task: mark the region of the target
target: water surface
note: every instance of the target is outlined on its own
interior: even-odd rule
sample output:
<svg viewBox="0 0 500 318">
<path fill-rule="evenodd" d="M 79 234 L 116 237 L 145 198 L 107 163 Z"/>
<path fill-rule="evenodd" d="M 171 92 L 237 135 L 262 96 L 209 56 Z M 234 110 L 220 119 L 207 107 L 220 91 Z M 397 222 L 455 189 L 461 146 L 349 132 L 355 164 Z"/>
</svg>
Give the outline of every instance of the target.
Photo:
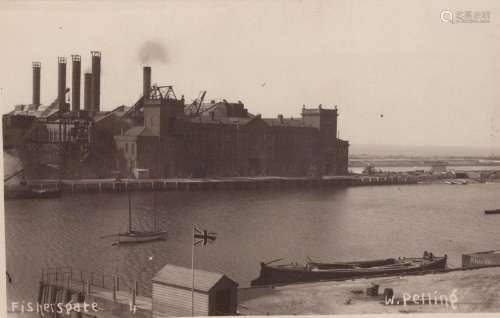
<svg viewBox="0 0 500 318">
<path fill-rule="evenodd" d="M 169 238 L 165 241 L 129 246 L 113 246 L 114 238 L 100 239 L 101 236 L 125 230 L 127 225 L 127 194 L 79 194 L 52 200 L 23 200 L 7 201 L 5 213 L 6 224 L 7 268 L 14 281 L 8 287 L 8 300 L 36 301 L 38 282 L 42 268 L 57 266 L 72 266 L 76 269 L 108 275 L 117 273 L 129 277 L 124 286 L 137 279 L 148 293 L 149 279 L 166 263 L 191 267 L 192 224 L 219 233 L 215 244 L 196 248 L 195 259 L 196 267 L 223 272 L 243 286 L 247 286 L 259 274 L 259 262 L 283 257 L 287 261 L 305 262 L 308 257 L 320 261 L 340 261 L 405 256 L 420 256 L 425 249 L 437 255 L 448 254 L 451 266 L 460 266 L 462 253 L 494 249 L 500 249 L 500 215 L 484 216 L 484 209 L 500 208 L 500 183 L 453 186 L 441 184 L 351 187 L 347 188 L 238 191 L 184 192 L 156 192 L 156 202 L 159 228 L 169 230 Z M 133 193 L 134 227 L 146 229 L 153 227 L 153 192 Z M 146 261 L 150 255 L 154 257 L 152 261 Z"/>
</svg>

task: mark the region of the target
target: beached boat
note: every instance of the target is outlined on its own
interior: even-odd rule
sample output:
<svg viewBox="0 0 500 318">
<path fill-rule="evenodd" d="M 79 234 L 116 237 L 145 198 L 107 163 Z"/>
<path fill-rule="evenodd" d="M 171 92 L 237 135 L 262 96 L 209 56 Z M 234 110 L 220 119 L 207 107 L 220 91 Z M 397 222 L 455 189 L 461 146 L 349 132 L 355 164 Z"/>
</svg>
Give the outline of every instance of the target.
<svg viewBox="0 0 500 318">
<path fill-rule="evenodd" d="M 500 214 L 500 209 L 493 209 L 491 210 L 486 210 L 484 211 L 486 215 L 487 214 Z"/>
<path fill-rule="evenodd" d="M 386 276 L 399 275 L 431 271 L 443 271 L 446 267 L 447 256 L 441 257 L 436 257 L 426 253 L 424 257 L 420 258 L 403 258 L 397 259 L 393 258 L 367 261 L 327 263 L 309 262 L 304 265 L 296 264 L 298 263 L 283 265 L 270 265 L 270 263 L 261 263 L 261 269 L 260 276 L 251 282 L 251 286 L 266 285 L 287 284 L 301 282 L 313 282 L 327 280 L 337 280 L 359 278 L 378 276 Z"/>
<path fill-rule="evenodd" d="M 28 186 L 21 186 L 23 187 L 10 188 L 6 188 L 4 192 L 4 199 L 8 200 L 13 199 L 42 199 L 55 198 L 60 197 L 62 192 L 59 187 L 43 188 L 36 188 Z"/>
</svg>

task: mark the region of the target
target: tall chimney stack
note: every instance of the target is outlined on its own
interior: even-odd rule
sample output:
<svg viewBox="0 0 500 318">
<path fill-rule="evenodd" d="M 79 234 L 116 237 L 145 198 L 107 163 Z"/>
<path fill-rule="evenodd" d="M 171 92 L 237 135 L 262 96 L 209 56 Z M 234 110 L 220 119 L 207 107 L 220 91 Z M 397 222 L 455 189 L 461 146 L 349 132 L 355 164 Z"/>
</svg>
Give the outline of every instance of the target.
<svg viewBox="0 0 500 318">
<path fill-rule="evenodd" d="M 64 57 L 58 57 L 58 104 L 60 112 L 65 110 L 65 104 L 66 82 L 66 58 Z"/>
<path fill-rule="evenodd" d="M 149 66 L 144 66 L 143 69 L 143 92 L 144 100 L 149 99 L 150 95 L 151 87 L 151 67 Z"/>
<path fill-rule="evenodd" d="M 33 94 L 32 99 L 32 103 L 37 109 L 40 104 L 40 91 L 41 71 L 41 63 L 39 62 L 34 62 L 32 63 L 33 71 L 33 90 L 32 94 Z"/>
<path fill-rule="evenodd" d="M 91 102 L 92 96 L 92 73 L 85 73 L 84 76 L 84 110 L 90 112 L 92 109 L 92 100 Z"/>
<path fill-rule="evenodd" d="M 72 106 L 72 112 L 76 112 L 80 111 L 80 103 L 81 81 L 81 56 L 79 55 L 72 55 L 72 100 L 71 98 Z"/>
<path fill-rule="evenodd" d="M 94 112 L 100 112 L 100 85 L 101 63 L 101 52 L 97 51 L 91 51 L 92 61 L 92 88 L 91 95 L 92 93 L 91 106 L 91 110 Z"/>
</svg>

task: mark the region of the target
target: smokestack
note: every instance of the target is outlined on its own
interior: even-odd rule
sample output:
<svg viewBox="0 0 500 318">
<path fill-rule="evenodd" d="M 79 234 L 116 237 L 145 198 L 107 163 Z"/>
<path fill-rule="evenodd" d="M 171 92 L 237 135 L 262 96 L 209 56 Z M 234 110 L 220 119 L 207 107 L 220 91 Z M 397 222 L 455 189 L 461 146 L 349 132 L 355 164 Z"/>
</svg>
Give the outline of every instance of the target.
<svg viewBox="0 0 500 318">
<path fill-rule="evenodd" d="M 143 94 L 145 101 L 147 98 L 148 100 L 150 96 L 151 84 L 151 67 L 147 66 L 144 66 L 143 69 Z"/>
<path fill-rule="evenodd" d="M 58 57 L 58 100 L 59 110 L 64 110 L 65 106 L 65 101 L 66 79 L 66 58 L 64 57 Z"/>
<path fill-rule="evenodd" d="M 79 55 L 72 55 L 72 100 L 71 98 L 72 106 L 72 111 L 75 112 L 80 111 L 80 103 L 81 81 L 81 56 Z"/>
<path fill-rule="evenodd" d="M 91 97 L 92 95 L 91 104 L 91 110 L 95 112 L 100 112 L 100 85 L 101 63 L 101 52 L 97 51 L 91 51 L 92 61 L 92 86 Z"/>
<path fill-rule="evenodd" d="M 92 96 L 92 73 L 85 73 L 84 76 L 84 110 L 90 112 L 92 109 L 92 100 L 91 102 Z"/>
<path fill-rule="evenodd" d="M 40 91 L 41 71 L 41 63 L 39 62 L 34 62 L 32 63 L 33 71 L 33 90 L 32 95 L 33 93 L 32 100 L 32 104 L 36 106 L 37 109 L 40 104 Z"/>
</svg>

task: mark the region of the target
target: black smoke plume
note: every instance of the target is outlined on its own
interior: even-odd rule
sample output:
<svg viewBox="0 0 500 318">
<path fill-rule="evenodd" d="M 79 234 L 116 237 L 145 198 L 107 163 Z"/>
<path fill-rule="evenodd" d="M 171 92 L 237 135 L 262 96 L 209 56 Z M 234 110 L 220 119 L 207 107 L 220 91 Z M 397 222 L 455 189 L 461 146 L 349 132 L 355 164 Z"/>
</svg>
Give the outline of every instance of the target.
<svg viewBox="0 0 500 318">
<path fill-rule="evenodd" d="M 149 64 L 155 62 L 167 63 L 168 59 L 166 50 L 162 44 L 158 42 L 152 41 L 146 41 L 139 50 L 138 56 L 142 64 Z"/>
</svg>

